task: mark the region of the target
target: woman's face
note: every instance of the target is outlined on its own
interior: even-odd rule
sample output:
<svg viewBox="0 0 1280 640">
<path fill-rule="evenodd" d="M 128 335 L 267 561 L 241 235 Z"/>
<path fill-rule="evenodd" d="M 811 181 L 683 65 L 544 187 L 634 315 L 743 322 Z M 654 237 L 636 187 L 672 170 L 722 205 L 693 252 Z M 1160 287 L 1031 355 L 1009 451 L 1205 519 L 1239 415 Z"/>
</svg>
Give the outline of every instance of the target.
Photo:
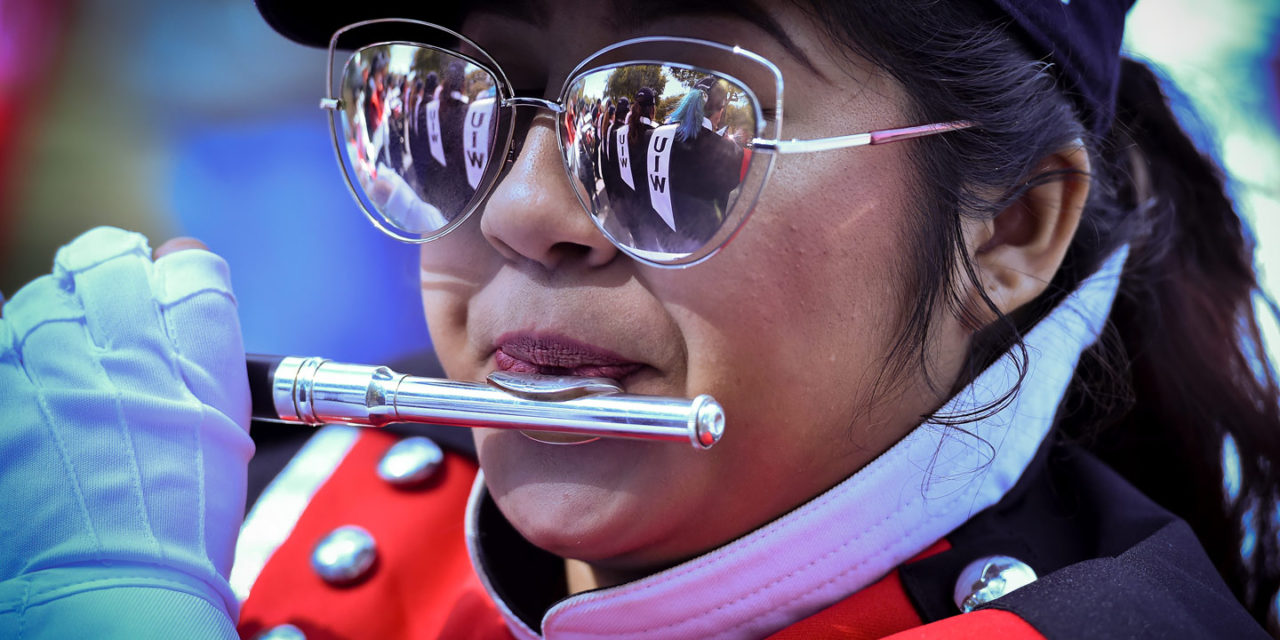
<svg viewBox="0 0 1280 640">
<path fill-rule="evenodd" d="M 670 270 L 641 266 L 615 249 L 594 227 L 573 193 L 558 152 L 553 115 L 542 111 L 528 128 L 518 156 L 484 207 L 448 237 L 423 247 L 421 257 L 423 298 L 434 344 L 450 378 L 479 381 L 497 368 L 524 370 L 553 365 L 581 373 L 618 377 L 628 393 L 689 397 L 709 393 L 724 406 L 727 422 L 724 439 L 708 452 L 677 444 L 605 439 L 569 446 L 540 442 L 515 431 L 475 430 L 477 450 L 491 494 L 507 518 L 529 541 L 559 555 L 622 571 L 658 568 L 730 541 L 784 513 L 849 476 L 904 435 L 941 401 L 917 375 L 893 388 L 875 388 L 912 291 L 903 271 L 915 234 L 909 153 L 918 142 L 782 157 L 752 217 L 729 246 L 698 267 Z M 692 36 L 745 46 L 779 64 L 786 83 L 786 137 L 811 138 L 908 125 L 902 89 L 879 72 L 835 55 L 814 25 L 794 9 L 772 15 L 795 45 L 790 49 L 759 25 L 737 17 L 620 15 L 606 13 L 612 2 L 559 3 L 527 18 L 477 12 L 462 29 L 492 54 L 520 90 L 539 86 L 552 98 L 576 63 L 604 45 L 643 34 Z M 963 352 L 967 334 L 950 318 L 938 318 L 929 352 L 937 385 L 944 389 Z M 806 51 L 810 65 L 791 52 Z"/>
</svg>

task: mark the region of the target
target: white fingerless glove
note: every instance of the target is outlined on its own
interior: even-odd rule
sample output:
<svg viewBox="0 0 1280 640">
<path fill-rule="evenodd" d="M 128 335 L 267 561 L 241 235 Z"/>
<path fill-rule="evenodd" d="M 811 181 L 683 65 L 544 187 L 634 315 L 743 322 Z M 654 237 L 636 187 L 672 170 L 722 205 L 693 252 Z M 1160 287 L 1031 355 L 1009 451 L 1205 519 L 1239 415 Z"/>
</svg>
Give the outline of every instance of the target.
<svg viewBox="0 0 1280 640">
<path fill-rule="evenodd" d="M 247 466 L 254 449 L 248 434 L 250 407 L 243 344 L 226 262 L 208 251 L 183 250 L 153 261 L 145 238 L 137 234 L 104 227 L 85 233 L 57 253 L 53 273 L 31 282 L 4 305 L 0 320 L 0 637 L 233 637 L 238 605 L 226 581 L 244 508 Z"/>
</svg>

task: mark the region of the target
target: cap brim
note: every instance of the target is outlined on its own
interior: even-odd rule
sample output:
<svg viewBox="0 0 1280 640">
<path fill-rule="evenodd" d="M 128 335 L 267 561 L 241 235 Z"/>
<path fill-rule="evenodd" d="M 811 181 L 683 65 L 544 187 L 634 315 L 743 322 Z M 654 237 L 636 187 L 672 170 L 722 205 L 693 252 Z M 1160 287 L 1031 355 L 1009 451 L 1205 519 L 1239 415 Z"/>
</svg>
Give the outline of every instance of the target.
<svg viewBox="0 0 1280 640">
<path fill-rule="evenodd" d="M 425 2 L 407 2 L 403 0 L 361 0 L 349 3 L 318 4 L 301 0 L 255 0 L 258 11 L 273 29 L 290 40 L 309 46 L 326 47 L 334 33 L 342 27 L 365 20 L 395 17 L 422 20 L 445 26 L 455 26 L 464 10 L 455 3 Z"/>
</svg>

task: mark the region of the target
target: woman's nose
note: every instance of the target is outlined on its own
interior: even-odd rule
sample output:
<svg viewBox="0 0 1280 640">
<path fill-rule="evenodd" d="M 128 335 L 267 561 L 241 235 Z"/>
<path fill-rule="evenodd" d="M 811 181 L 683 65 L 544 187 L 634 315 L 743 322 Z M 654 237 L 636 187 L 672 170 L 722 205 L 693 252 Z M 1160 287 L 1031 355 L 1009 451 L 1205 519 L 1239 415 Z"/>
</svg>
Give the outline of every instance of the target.
<svg viewBox="0 0 1280 640">
<path fill-rule="evenodd" d="M 526 260 L 537 262 L 547 269 L 564 268 L 576 262 L 588 267 L 603 266 L 618 257 L 619 251 L 604 236 L 585 213 L 566 174 L 555 132 L 556 122 L 551 114 L 539 114 L 533 120 L 522 148 L 512 167 L 495 187 L 483 210 L 481 230 L 485 238 L 506 258 L 513 261 Z"/>
</svg>

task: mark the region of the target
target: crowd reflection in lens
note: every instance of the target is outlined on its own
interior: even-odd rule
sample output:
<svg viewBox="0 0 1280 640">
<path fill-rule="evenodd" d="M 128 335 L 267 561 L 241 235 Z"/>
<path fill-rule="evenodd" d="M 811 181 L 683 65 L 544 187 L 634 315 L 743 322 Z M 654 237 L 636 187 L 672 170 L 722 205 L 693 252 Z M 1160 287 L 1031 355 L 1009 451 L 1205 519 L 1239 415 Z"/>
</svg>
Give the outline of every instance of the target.
<svg viewBox="0 0 1280 640">
<path fill-rule="evenodd" d="M 404 232 L 423 234 L 437 231 L 459 216 L 472 200 L 490 159 L 492 141 L 496 135 L 495 83 L 493 77 L 476 65 L 438 50 L 412 45 L 381 45 L 356 52 L 347 64 L 342 83 L 346 150 L 357 181 L 376 210 L 388 222 Z"/>
<path fill-rule="evenodd" d="M 668 254 L 690 253 L 706 245 L 724 225 L 736 190 L 743 181 L 750 162 L 750 150 L 743 147 L 755 130 L 755 119 L 744 91 L 724 79 L 678 67 L 658 65 L 628 65 L 588 74 L 572 86 L 566 120 L 570 173 L 577 178 L 594 213 L 617 241 L 640 250 Z"/>
</svg>

